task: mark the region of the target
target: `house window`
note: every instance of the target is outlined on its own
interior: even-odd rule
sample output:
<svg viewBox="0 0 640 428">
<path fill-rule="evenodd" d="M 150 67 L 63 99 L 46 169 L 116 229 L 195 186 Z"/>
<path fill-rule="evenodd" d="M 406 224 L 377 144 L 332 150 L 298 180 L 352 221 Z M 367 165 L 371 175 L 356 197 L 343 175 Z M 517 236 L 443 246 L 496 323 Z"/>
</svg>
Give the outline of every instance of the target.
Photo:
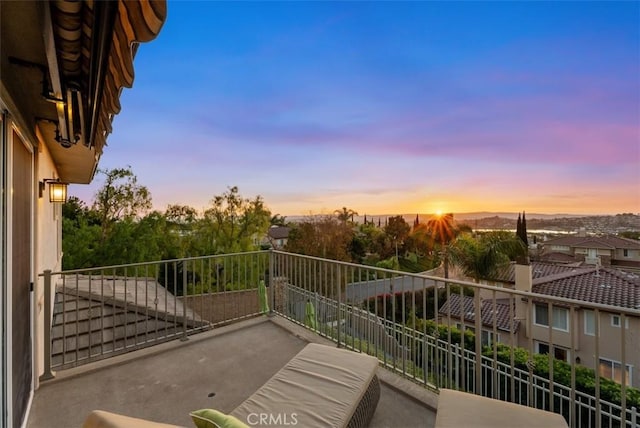
<svg viewBox="0 0 640 428">
<path fill-rule="evenodd" d="M 500 333 L 496 333 L 495 337 L 493 331 L 483 330 L 482 329 L 482 333 L 481 340 L 482 346 L 492 346 L 494 342 L 494 340 L 498 342 L 500 341 Z"/>
<path fill-rule="evenodd" d="M 618 315 L 611 315 L 611 325 L 614 327 L 619 328 L 621 325 L 621 317 Z M 629 327 L 629 321 L 628 317 L 626 318 L 625 319 L 625 328 L 628 329 Z"/>
<path fill-rule="evenodd" d="M 584 334 L 587 335 L 594 336 L 595 334 L 595 312 L 591 310 L 585 310 L 584 313 Z"/>
<path fill-rule="evenodd" d="M 561 360 L 567 362 L 569 358 L 569 350 L 567 349 L 556 346 L 553 346 L 553 355 L 554 359 Z M 535 342 L 535 352 L 539 354 L 548 355 L 550 349 L 549 344 L 542 342 Z"/>
<path fill-rule="evenodd" d="M 627 258 L 628 256 L 629 258 L 629 253 L 628 249 L 623 249 L 623 257 Z"/>
<path fill-rule="evenodd" d="M 618 383 L 622 383 L 622 367 L 621 363 L 616 361 L 600 358 L 599 361 L 599 372 L 600 376 L 608 378 L 613 380 Z M 632 378 L 632 369 L 631 365 L 627 365 L 625 374 L 626 378 L 626 385 L 630 385 Z"/>
<path fill-rule="evenodd" d="M 569 332 L 569 312 L 566 308 L 552 307 L 553 321 L 552 323 L 553 329 Z M 548 306 L 545 304 L 536 304 L 534 307 L 534 324 L 542 326 L 549 326 L 549 321 Z"/>
</svg>

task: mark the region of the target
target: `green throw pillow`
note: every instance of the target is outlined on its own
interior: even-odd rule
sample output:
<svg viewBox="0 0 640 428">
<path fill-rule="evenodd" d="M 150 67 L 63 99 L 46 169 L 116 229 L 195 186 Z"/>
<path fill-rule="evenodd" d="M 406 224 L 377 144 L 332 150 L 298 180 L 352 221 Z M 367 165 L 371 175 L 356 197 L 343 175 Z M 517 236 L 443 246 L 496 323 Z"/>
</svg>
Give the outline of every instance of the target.
<svg viewBox="0 0 640 428">
<path fill-rule="evenodd" d="M 248 426 L 238 419 L 232 416 L 213 409 L 201 409 L 190 413 L 190 415 L 197 428 L 249 428 Z"/>
</svg>

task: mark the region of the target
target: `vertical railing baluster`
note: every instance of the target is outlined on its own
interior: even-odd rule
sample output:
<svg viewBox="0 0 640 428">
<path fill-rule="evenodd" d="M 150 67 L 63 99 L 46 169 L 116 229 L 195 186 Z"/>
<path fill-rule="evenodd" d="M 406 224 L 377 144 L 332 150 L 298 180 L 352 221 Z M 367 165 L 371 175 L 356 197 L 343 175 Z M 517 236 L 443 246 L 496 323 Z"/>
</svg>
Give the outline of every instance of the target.
<svg viewBox="0 0 640 428">
<path fill-rule="evenodd" d="M 337 265 L 332 265 L 337 268 L 335 270 L 335 276 L 336 280 L 335 285 L 337 301 L 337 314 L 338 320 L 337 327 L 338 325 L 337 334 L 338 347 L 342 347 L 342 334 L 341 305 L 342 301 L 339 286 L 340 288 L 340 270 Z"/>
<path fill-rule="evenodd" d="M 554 410 L 553 388 L 554 382 L 554 370 L 555 348 L 553 340 L 554 311 L 555 306 L 550 302 L 547 303 L 548 319 L 548 330 L 549 334 L 548 339 L 548 344 L 549 350 L 548 357 L 549 379 L 549 409 L 552 413 Z"/>
<path fill-rule="evenodd" d="M 499 399 L 499 382 L 498 378 L 497 355 L 498 338 L 497 323 L 497 315 L 498 311 L 497 306 L 497 297 L 495 289 L 491 291 L 492 301 L 492 305 L 491 307 L 493 311 L 492 327 L 493 327 L 491 342 L 492 351 L 492 392 L 491 397 L 495 399 Z"/>
<path fill-rule="evenodd" d="M 105 349 L 105 337 L 104 333 L 105 327 L 104 323 L 105 319 L 105 305 L 104 282 L 104 270 L 100 269 L 100 316 L 99 320 L 100 328 L 100 347 L 98 355 L 104 355 Z"/>
<path fill-rule="evenodd" d="M 113 267 L 111 270 L 111 276 L 112 298 L 112 333 L 112 347 L 111 352 L 115 352 L 117 345 L 117 330 L 116 332 L 117 325 L 117 321 L 116 315 L 117 310 L 116 301 L 116 295 L 115 270 Z M 124 313 L 123 318 L 123 323 L 126 330 L 126 313 Z"/>
<path fill-rule="evenodd" d="M 434 365 L 433 376 L 435 381 L 435 385 L 438 389 L 442 387 L 441 366 L 440 354 L 438 351 L 439 332 L 437 327 L 439 323 L 439 307 L 438 300 L 439 296 L 438 283 L 434 281 L 433 289 L 434 295 L 434 308 L 433 312 L 435 321 L 434 342 L 435 344 L 433 357 Z M 428 369 L 427 334 L 427 309 L 427 291 L 426 288 L 423 297 L 423 311 L 424 327 L 422 332 L 423 336 L 423 360 L 424 382 L 425 386 L 427 383 L 429 370 Z"/>
<path fill-rule="evenodd" d="M 188 285 L 187 276 L 188 267 L 188 263 L 186 260 L 183 262 L 182 283 L 182 295 L 183 299 L 182 301 L 183 311 L 182 317 L 183 315 L 183 323 L 182 321 L 183 327 L 181 341 L 185 341 L 188 340 L 187 333 L 187 314 L 186 310 L 187 304 L 187 289 Z M 177 304 L 178 300 L 176 295 L 176 311 L 177 309 Z"/>
<path fill-rule="evenodd" d="M 159 312 L 158 305 L 159 301 L 158 296 L 159 287 L 162 285 L 158 283 L 161 280 L 160 275 L 160 267 L 165 264 L 161 263 L 162 264 L 153 264 L 154 292 L 153 308 L 154 318 L 154 334 L 153 339 L 157 340 L 159 336 L 158 329 L 159 321 Z M 164 286 L 166 287 L 166 282 L 164 282 Z M 164 270 L 166 271 L 166 267 Z"/>
<path fill-rule="evenodd" d="M 517 301 L 521 299 L 521 296 L 516 296 L 514 300 L 509 302 L 509 335 L 510 339 L 509 344 L 509 355 L 510 373 L 515 373 L 515 357 L 516 331 L 516 322 L 520 323 L 516 318 L 516 313 L 515 306 L 517 305 Z M 515 376 L 510 376 L 509 382 L 510 384 L 510 401 L 518 404 L 522 404 L 520 399 L 516 400 L 515 380 Z"/>
<path fill-rule="evenodd" d="M 138 293 L 139 291 L 138 289 L 139 285 L 137 273 L 137 269 L 135 269 L 136 274 L 133 279 L 134 289 L 134 299 L 135 321 L 133 326 L 134 328 L 134 348 L 138 346 L 139 341 L 138 340 L 138 326 L 140 322 L 139 318 L 140 310 L 140 305 Z M 128 270 L 129 269 L 125 268 L 125 277 L 128 277 Z"/>
<path fill-rule="evenodd" d="M 149 303 L 150 305 L 149 298 L 149 266 L 144 264 L 144 277 L 145 311 L 144 334 L 144 343 L 147 343 L 149 340 Z"/>
<path fill-rule="evenodd" d="M 621 362 L 621 420 L 624 424 L 626 417 L 626 402 L 627 380 L 626 350 L 626 326 L 627 318 L 625 314 L 621 312 L 620 319 L 620 332 Z"/>
<path fill-rule="evenodd" d="M 92 275 L 91 270 L 88 274 L 88 305 L 87 320 L 88 320 L 87 324 L 88 346 L 87 359 L 91 359 L 92 341 L 92 325 L 91 327 L 92 321 Z"/>
<path fill-rule="evenodd" d="M 124 340 L 123 349 L 127 350 L 127 340 L 129 327 L 128 306 L 128 298 L 127 281 L 127 277 L 125 276 L 123 277 L 124 289 L 124 315 L 125 321 L 123 338 Z M 114 289 L 116 285 L 116 281 L 115 272 L 114 273 Z"/>
<path fill-rule="evenodd" d="M 528 345 L 529 355 L 529 359 L 527 362 L 528 369 L 527 396 L 527 405 L 530 407 L 535 407 L 533 383 L 533 375 L 534 371 L 533 360 L 534 348 L 532 327 L 533 329 L 533 301 L 530 296 L 527 301 L 527 307 L 526 309 L 527 313 L 526 317 L 527 323 Z"/>
<path fill-rule="evenodd" d="M 75 280 L 75 336 L 75 347 L 74 345 L 75 350 L 74 355 L 75 353 L 75 358 L 74 363 L 77 364 L 79 355 L 80 340 L 79 329 L 79 316 L 80 318 L 79 311 L 80 302 L 79 289 L 79 275 L 77 272 L 75 275 L 76 282 Z"/>
<path fill-rule="evenodd" d="M 269 290 L 269 299 L 270 303 L 269 308 L 269 313 L 272 317 L 274 315 L 275 305 L 275 285 L 276 281 L 275 276 L 276 257 L 279 257 L 279 255 L 276 255 L 273 250 L 269 250 L 269 271 L 268 282 Z"/>
<path fill-rule="evenodd" d="M 576 331 L 580 324 L 579 320 L 576 322 L 576 315 L 575 306 L 571 304 L 570 311 L 570 319 L 572 323 L 570 327 L 571 355 L 571 361 L 569 361 L 571 381 L 570 390 L 569 417 L 569 427 L 576 427 L 575 414 L 576 388 L 576 371 L 575 373 L 576 365 L 576 351 L 577 345 L 576 341 L 578 336 Z"/>
<path fill-rule="evenodd" d="M 481 341 L 482 335 L 482 302 L 479 288 L 474 291 L 474 309 L 475 331 L 475 379 L 474 392 L 478 395 L 482 395 L 481 386 L 482 388 L 482 345 Z"/>
<path fill-rule="evenodd" d="M 596 328 L 595 335 L 595 345 L 594 366 L 596 369 L 594 370 L 595 374 L 595 420 L 596 428 L 601 428 L 601 414 L 600 391 L 600 373 L 599 369 L 600 357 L 600 333 L 601 335 L 600 311 L 596 307 L 595 314 L 596 323 L 595 328 Z"/>
</svg>

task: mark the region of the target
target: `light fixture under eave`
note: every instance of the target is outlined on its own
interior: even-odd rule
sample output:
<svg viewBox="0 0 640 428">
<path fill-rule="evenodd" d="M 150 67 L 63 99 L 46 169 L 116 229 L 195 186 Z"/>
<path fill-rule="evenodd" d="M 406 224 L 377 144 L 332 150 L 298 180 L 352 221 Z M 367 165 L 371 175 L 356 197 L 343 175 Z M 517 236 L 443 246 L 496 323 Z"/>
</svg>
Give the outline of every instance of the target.
<svg viewBox="0 0 640 428">
<path fill-rule="evenodd" d="M 49 185 L 49 199 L 51 203 L 65 203 L 67 198 L 67 191 L 68 183 L 61 182 L 57 179 L 46 179 L 39 182 L 39 196 L 42 197 L 44 192 L 45 184 L 48 183 Z"/>
</svg>

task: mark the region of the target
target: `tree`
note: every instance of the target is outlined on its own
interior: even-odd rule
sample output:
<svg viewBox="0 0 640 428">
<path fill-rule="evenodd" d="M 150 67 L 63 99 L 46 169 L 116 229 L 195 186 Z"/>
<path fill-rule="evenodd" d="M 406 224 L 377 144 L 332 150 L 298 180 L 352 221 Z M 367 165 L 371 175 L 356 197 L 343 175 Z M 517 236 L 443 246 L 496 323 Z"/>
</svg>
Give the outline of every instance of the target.
<svg viewBox="0 0 640 428">
<path fill-rule="evenodd" d="M 62 267 L 64 270 L 85 268 L 98 266 L 96 254 L 99 248 L 100 242 L 100 226 L 97 224 L 91 224 L 89 220 L 90 216 L 86 215 L 82 215 L 75 217 L 64 217 L 65 212 L 63 209 L 62 230 L 62 248 L 63 252 Z M 73 211 L 67 211 L 66 214 L 71 214 Z"/>
<path fill-rule="evenodd" d="M 387 223 L 384 228 L 384 232 L 387 240 L 391 244 L 392 254 L 395 255 L 396 263 L 397 264 L 396 268 L 399 268 L 399 254 L 400 252 L 404 253 L 404 244 L 408 237 L 411 230 L 410 225 L 406 222 L 402 216 L 393 216 L 388 218 Z"/>
<path fill-rule="evenodd" d="M 270 225 L 275 226 L 286 226 L 287 222 L 286 221 L 286 216 L 281 216 L 280 214 L 276 214 L 270 218 Z"/>
<path fill-rule="evenodd" d="M 354 242 L 355 231 L 348 224 L 333 217 L 326 216 L 321 218 L 314 218 L 295 224 L 290 232 L 285 251 L 313 256 L 336 260 L 349 262 L 353 261 L 353 256 L 361 256 L 362 254 L 359 244 Z"/>
<path fill-rule="evenodd" d="M 168 206 L 164 214 L 166 221 L 183 229 L 189 228 L 191 226 L 195 223 L 198 217 L 197 211 L 193 208 L 189 206 L 176 204 L 168 205 Z"/>
<path fill-rule="evenodd" d="M 359 214 L 357 212 L 353 210 L 343 206 L 341 210 L 335 210 L 334 213 L 340 221 L 344 222 L 353 221 L 354 216 Z"/>
<path fill-rule="evenodd" d="M 253 199 L 243 198 L 239 193 L 238 186 L 233 186 L 222 194 L 216 196 L 211 200 L 209 208 L 205 210 L 203 218 L 198 227 L 198 234 L 201 238 L 200 247 L 202 254 L 219 254 L 257 250 L 257 238 L 266 234 L 270 224 L 271 214 L 264 204 L 262 197 L 258 195 Z"/>
<path fill-rule="evenodd" d="M 526 250 L 520 239 L 512 234 L 507 232 L 498 231 L 483 234 L 476 238 L 469 234 L 461 235 L 450 248 L 450 255 L 454 264 L 461 268 L 464 273 L 478 282 L 482 279 L 495 279 L 501 270 L 509 265 L 510 261 L 520 257 Z"/>
<path fill-rule="evenodd" d="M 523 242 L 527 247 L 528 245 L 527 229 L 526 222 L 526 216 L 524 210 L 522 216 L 521 229 L 521 233 L 520 237 Z"/>
<path fill-rule="evenodd" d="M 90 224 L 96 225 L 99 224 L 99 219 L 94 211 L 87 207 L 85 203 L 75 196 L 71 196 L 62 206 L 62 217 L 69 220 L 77 223 L 83 220 Z"/>
<path fill-rule="evenodd" d="M 101 227 L 101 240 L 104 242 L 107 238 L 116 221 L 124 219 L 131 219 L 138 218 L 151 208 L 151 196 L 147 188 L 137 183 L 137 178 L 133 173 L 130 166 L 123 168 L 118 168 L 103 170 L 98 169 L 98 172 L 105 175 L 105 182 L 95 195 L 93 207 L 98 216 Z"/>
</svg>

